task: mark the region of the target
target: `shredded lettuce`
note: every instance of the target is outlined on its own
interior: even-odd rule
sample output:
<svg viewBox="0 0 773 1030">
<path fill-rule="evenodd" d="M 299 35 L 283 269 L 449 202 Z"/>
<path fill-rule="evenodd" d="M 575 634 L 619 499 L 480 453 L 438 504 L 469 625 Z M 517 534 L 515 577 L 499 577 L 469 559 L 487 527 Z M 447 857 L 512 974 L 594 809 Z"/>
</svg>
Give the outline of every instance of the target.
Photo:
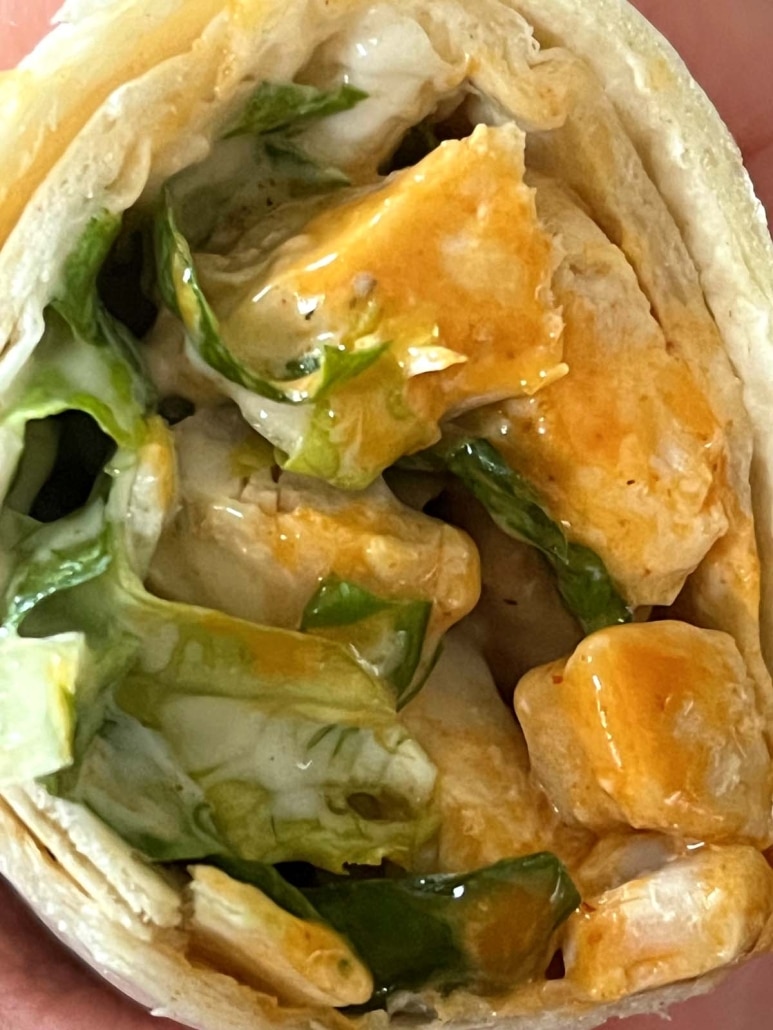
<svg viewBox="0 0 773 1030">
<path fill-rule="evenodd" d="M 117 623 L 135 640 L 131 668 L 111 690 L 107 714 L 74 768 L 61 777 L 57 788 L 69 798 L 86 803 L 127 840 L 156 860 L 191 859 L 216 854 L 261 861 L 305 860 L 338 871 L 349 861 L 377 864 L 385 856 L 405 862 L 434 830 L 431 801 L 435 772 L 426 756 L 398 725 L 389 689 L 367 673 L 342 646 L 316 637 L 254 625 L 211 611 L 165 601 L 148 595 L 117 553 L 99 588 L 95 580 L 80 598 L 76 587 L 70 594 L 66 608 L 76 619 L 83 608 L 87 640 L 97 649 Z"/>
<path fill-rule="evenodd" d="M 89 745 L 66 795 L 85 803 L 132 844 L 155 860 L 190 859 L 214 854 L 260 862 L 304 861 L 339 872 L 347 862 L 378 864 L 385 856 L 406 864 L 436 826 L 428 817 L 435 772 L 417 746 L 399 729 L 344 724 L 351 714 L 340 704 L 333 717 L 337 722 L 324 725 L 301 705 L 275 707 L 256 691 L 250 698 L 184 694 L 178 684 L 163 697 L 153 692 L 148 678 L 131 675 L 114 696 L 118 711 L 105 721 Z M 211 827 L 211 836 L 203 836 L 201 826 Z"/>
<path fill-rule="evenodd" d="M 0 431 L 5 479 L 0 495 L 10 494 L 0 517 L 0 555 L 2 567 L 2 627 L 0 631 L 0 666 L 5 687 L 0 696 L 0 726 L 5 727 L 0 783 L 50 774 L 72 761 L 79 701 L 94 697 L 96 663 L 79 628 L 65 624 L 42 634 L 17 635 L 28 616 L 44 602 L 103 575 L 111 560 L 106 546 L 104 497 L 95 496 L 89 506 L 51 524 L 42 524 L 26 515 L 54 465 L 60 438 L 48 418 L 75 410 L 89 416 L 116 445 L 136 449 L 146 436 L 145 412 L 151 393 L 142 376 L 130 334 L 113 320 L 99 300 L 96 287 L 97 274 L 118 232 L 121 220 L 106 211 L 92 220 L 64 267 L 60 283 L 46 315 L 45 336 L 3 400 Z M 104 493 L 104 483 L 96 483 L 96 495 Z"/>
<path fill-rule="evenodd" d="M 632 612 L 617 589 L 600 557 L 587 547 L 568 540 L 562 528 L 551 516 L 533 488 L 521 474 L 510 468 L 497 450 L 488 440 L 448 433 L 445 439 L 431 450 L 403 460 L 404 467 L 436 471 L 446 468 L 458 478 L 483 505 L 503 532 L 538 549 L 552 566 L 563 601 L 587 633 L 609 626 L 631 621 Z"/>
<path fill-rule="evenodd" d="M 278 83 L 263 82 L 256 89 L 247 102 L 239 118 L 225 134 L 225 138 L 243 134 L 259 135 L 297 129 L 308 122 L 350 109 L 367 97 L 367 93 L 348 84 L 343 84 L 331 90 L 321 90 L 312 86 L 293 83 Z"/>
<path fill-rule="evenodd" d="M 111 561 L 104 515 L 104 502 L 99 498 L 92 504 L 54 523 L 37 526 L 16 546 L 17 568 L 6 589 L 3 625 L 6 629 L 17 630 L 28 613 L 46 598 L 63 590 L 67 590 L 98 577 L 106 570 Z"/>
<path fill-rule="evenodd" d="M 289 364 L 280 378 L 250 370 L 230 352 L 223 341 L 218 320 L 200 285 L 189 245 L 177 225 L 169 193 L 155 221 L 155 245 L 160 289 L 166 306 L 183 321 L 187 337 L 204 363 L 226 380 L 259 396 L 278 402 L 300 404 L 323 398 L 335 386 L 357 376 L 379 359 L 385 349 L 384 343 L 357 348 L 357 339 L 350 341 L 350 345 L 316 347 Z"/>
<path fill-rule="evenodd" d="M 97 293 L 97 277 L 120 231 L 122 223 L 122 217 L 105 210 L 90 220 L 76 247 L 67 259 L 62 270 L 60 283 L 52 304 L 78 334 L 88 339 L 96 335 L 101 305 Z"/>
<path fill-rule="evenodd" d="M 17 461 L 23 448 L 25 426 L 28 422 L 71 410 L 81 411 L 92 417 L 106 434 L 122 447 L 138 447 L 144 437 L 144 416 L 151 399 L 151 390 L 140 366 L 135 343 L 126 329 L 109 315 L 99 299 L 96 286 L 97 274 L 120 228 L 120 219 L 107 211 L 93 218 L 65 265 L 59 287 L 47 311 L 44 335 L 26 367 L 4 399 L 0 425 L 0 436 L 14 441 Z"/>
<path fill-rule="evenodd" d="M 326 91 L 303 85 L 262 83 L 254 92 L 240 113 L 206 159 L 177 173 L 167 184 L 182 233 L 197 247 L 213 245 L 217 253 L 224 236 L 240 235 L 248 225 L 267 220 L 266 233 L 276 230 L 274 215 L 278 207 L 286 208 L 293 198 L 325 194 L 349 184 L 348 176 L 327 160 L 316 161 L 303 145 L 306 130 L 330 115 L 350 109 L 366 97 L 365 93 L 349 85 Z"/>
<path fill-rule="evenodd" d="M 307 604 L 303 616 L 300 629 L 348 644 L 367 666 L 392 685 L 396 692 L 398 707 L 402 707 L 420 688 L 434 663 L 434 649 L 424 650 L 432 607 L 432 602 L 419 600 L 391 600 L 379 597 L 354 583 L 330 575 L 324 580 Z"/>
<path fill-rule="evenodd" d="M 86 658 L 83 638 L 78 634 L 67 634 L 43 640 L 21 638 L 5 633 L 0 638 L 0 784 L 8 784 L 46 775 L 71 762 L 76 688 Z"/>
<path fill-rule="evenodd" d="M 217 612 L 162 600 L 146 593 L 131 562 L 132 491 L 143 479 L 141 452 L 133 461 L 119 455 L 107 505 L 98 496 L 75 517 L 31 531 L 22 541 L 19 564 L 9 586 L 8 627 L 43 639 L 67 631 L 83 641 L 93 657 L 89 681 L 75 700 L 79 724 L 73 748 L 68 725 L 61 753 L 75 764 L 50 780 L 52 790 L 89 806 L 128 841 L 156 860 L 191 859 L 215 853 L 257 861 L 305 860 L 339 871 L 349 861 L 377 863 L 386 856 L 405 862 L 436 828 L 431 801 L 436 771 L 425 755 L 398 725 L 390 689 L 365 670 L 344 646 L 317 637 L 243 622 Z"/>
<path fill-rule="evenodd" d="M 119 649 L 111 650 L 104 660 L 90 651 L 84 633 L 67 619 L 39 634 L 18 635 L 18 630 L 39 606 L 102 575 L 110 561 L 105 538 L 104 503 L 99 497 L 88 508 L 47 526 L 7 508 L 0 517 L 0 539 L 11 569 L 2 596 L 3 621 L 0 630 L 0 680 L 5 686 L 0 692 L 0 735 L 5 732 L 0 761 L 0 783 L 15 783 L 21 780 L 49 775 L 70 764 L 75 756 L 80 712 L 90 710 L 89 719 L 98 719 L 97 701 L 103 670 L 117 662 Z"/>
<path fill-rule="evenodd" d="M 347 175 L 333 165 L 321 165 L 307 154 L 303 148 L 293 140 L 279 135 L 275 137 L 269 137 L 262 143 L 274 173 L 278 178 L 286 180 L 293 185 L 292 194 L 322 190 L 331 190 L 349 185 L 350 181 Z"/>
<path fill-rule="evenodd" d="M 309 189 L 332 189 L 349 184 L 349 179 L 341 170 L 333 166 L 322 166 L 309 155 L 298 141 L 298 136 L 310 123 L 337 113 L 349 110 L 369 95 L 349 84 L 343 84 L 331 90 L 321 90 L 307 84 L 262 82 L 251 95 L 238 119 L 225 134 L 224 139 L 247 135 L 255 137 L 258 147 L 262 149 L 271 164 L 273 172 L 281 179 L 304 184 Z"/>
</svg>

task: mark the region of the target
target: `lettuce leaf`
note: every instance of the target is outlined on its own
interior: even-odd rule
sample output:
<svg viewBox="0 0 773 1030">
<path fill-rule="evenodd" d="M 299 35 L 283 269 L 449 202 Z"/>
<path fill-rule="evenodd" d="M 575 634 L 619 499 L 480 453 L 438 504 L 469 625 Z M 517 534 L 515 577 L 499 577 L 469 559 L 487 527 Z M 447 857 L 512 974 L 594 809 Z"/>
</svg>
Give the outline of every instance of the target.
<svg viewBox="0 0 773 1030">
<path fill-rule="evenodd" d="M 0 420 L 0 441 L 4 452 L 3 471 L 7 477 L 12 476 L 24 446 L 24 434 L 27 423 L 71 410 L 81 411 L 92 417 L 103 431 L 121 447 L 137 448 L 145 437 L 145 411 L 153 397 L 137 356 L 136 345 L 128 331 L 109 315 L 99 299 L 96 287 L 97 275 L 120 227 L 120 219 L 106 211 L 91 220 L 77 246 L 65 264 L 58 290 L 47 311 L 45 332 L 33 355 L 4 398 Z"/>
<path fill-rule="evenodd" d="M 155 860 L 190 859 L 215 854 L 258 862 L 304 861 L 339 872 L 349 862 L 377 864 L 385 857 L 407 863 L 436 826 L 429 817 L 434 771 L 420 749 L 396 726 L 346 724 L 351 715 L 342 704 L 336 707 L 334 723 L 324 724 L 301 703 L 278 710 L 275 699 L 264 699 L 257 691 L 250 697 L 188 694 L 178 682 L 163 692 L 149 678 L 131 674 L 112 697 L 116 709 L 99 727 L 69 784 L 66 796 L 85 803 L 133 845 Z"/>
<path fill-rule="evenodd" d="M 344 172 L 332 165 L 322 165 L 308 155 L 298 143 L 291 139 L 280 135 L 268 137 L 263 144 L 266 154 L 277 177 L 286 180 L 294 185 L 293 194 L 301 194 L 305 191 L 330 190 L 350 185 L 350 179 Z"/>
<path fill-rule="evenodd" d="M 293 83 L 278 83 L 263 82 L 256 89 L 247 102 L 239 118 L 225 134 L 225 139 L 244 134 L 258 135 L 296 129 L 311 121 L 350 109 L 369 95 L 347 83 L 330 90 L 321 90 L 312 86 Z"/>
<path fill-rule="evenodd" d="M 618 591 L 600 557 L 585 546 L 569 541 L 560 525 L 552 519 L 543 503 L 527 480 L 508 465 L 497 450 L 488 440 L 449 433 L 442 442 L 430 450 L 403 460 L 402 464 L 407 468 L 436 472 L 445 468 L 455 475 L 485 507 L 494 521 L 504 533 L 533 546 L 543 554 L 555 572 L 559 591 L 567 608 L 578 620 L 586 634 L 605 627 L 632 621 L 632 612 Z"/>
<path fill-rule="evenodd" d="M 118 446 L 137 449 L 146 437 L 145 411 L 151 394 L 139 367 L 130 334 L 111 319 L 97 296 L 96 277 L 120 227 L 120 219 L 106 212 L 92 220 L 65 265 L 55 297 L 47 311 L 44 336 L 28 363 L 3 399 L 0 432 L 5 477 L 0 494 L 4 496 L 21 458 L 21 467 L 7 504 L 0 517 L 0 553 L 3 568 L 0 667 L 5 688 L 0 697 L 0 725 L 8 728 L 0 771 L 0 782 L 10 782 L 51 773 L 73 761 L 77 709 L 98 695 L 103 662 L 90 652 L 83 633 L 67 619 L 43 633 L 18 637 L 22 625 L 29 634 L 28 618 L 46 601 L 102 577 L 112 560 L 107 543 L 104 495 L 107 482 L 98 480 L 92 503 L 55 523 L 41 524 L 26 514 L 54 464 L 59 440 L 49 417 L 73 410 L 89 415 Z"/>
<path fill-rule="evenodd" d="M 0 435 L 14 442 L 15 461 L 10 464 L 10 475 L 23 453 L 26 439 L 28 451 L 39 449 L 43 454 L 32 454 L 14 501 L 27 510 L 55 459 L 58 435 L 44 431 L 51 416 L 74 410 L 89 415 L 115 444 L 127 450 L 137 450 L 149 435 L 145 414 L 150 398 L 149 388 L 138 364 L 131 336 L 112 319 L 99 300 L 96 283 L 98 273 L 120 227 L 120 219 L 106 212 L 92 220 L 65 265 L 60 286 L 46 315 L 46 327 L 42 340 L 6 398 L 0 422 Z M 40 525 L 29 519 L 25 530 L 8 550 L 17 568 L 5 585 L 4 629 L 17 630 L 26 613 L 47 596 L 101 575 L 110 561 L 105 535 L 104 495 L 108 483 L 98 480 L 95 488 L 102 498 L 51 525 Z M 28 434 L 30 423 L 37 431 Z"/>
<path fill-rule="evenodd" d="M 21 638 L 5 633 L 0 638 L 0 784 L 10 784 L 49 774 L 68 764 L 72 759 L 72 743 L 74 731 L 76 688 L 86 660 L 85 647 L 82 635 L 71 633 L 42 640 Z"/>
<path fill-rule="evenodd" d="M 52 524 L 36 526 L 16 547 L 18 566 L 6 589 L 3 622 L 5 629 L 17 630 L 28 613 L 46 598 L 60 591 L 70 589 L 98 577 L 107 569 L 111 560 L 104 514 L 104 502 L 100 498 L 86 507 Z"/>
<path fill-rule="evenodd" d="M 104 210 L 90 220 L 77 245 L 65 262 L 59 286 L 52 303 L 76 333 L 85 338 L 93 337 L 98 334 L 97 326 L 101 307 L 97 291 L 97 277 L 120 231 L 122 223 L 121 216 Z"/>
<path fill-rule="evenodd" d="M 349 179 L 340 169 L 317 161 L 305 150 L 301 142 L 305 129 L 320 119 L 355 106 L 366 94 L 347 84 L 329 91 L 292 83 L 276 84 L 263 82 L 254 92 L 223 138 L 217 142 L 206 160 L 181 170 L 166 184 L 182 232 L 196 247 L 221 251 L 216 241 L 222 242 L 223 234 L 238 237 L 245 228 L 270 216 L 267 234 L 276 230 L 275 217 L 277 208 L 286 208 L 294 198 L 326 193 L 349 184 Z"/>
<path fill-rule="evenodd" d="M 117 705 L 111 692 L 101 712 L 100 720 L 76 766 L 52 780 L 49 786 L 56 793 L 87 806 L 139 851 L 158 861 L 188 860 L 218 854 L 224 846 L 214 822 L 212 810 L 202 789 L 181 769 L 169 744 L 161 733 L 145 726 Z"/>
<path fill-rule="evenodd" d="M 310 156 L 297 141 L 298 135 L 312 122 L 352 108 L 369 95 L 346 82 L 331 90 L 321 90 L 312 86 L 293 83 L 278 83 L 262 82 L 253 93 L 239 118 L 224 136 L 226 140 L 245 135 L 254 136 L 270 162 L 278 178 L 301 183 L 309 190 L 332 189 L 349 184 L 349 178 L 339 169 L 332 166 L 322 166 Z"/>
<path fill-rule="evenodd" d="M 172 206 L 171 196 L 167 191 L 164 203 L 155 220 L 154 233 L 160 292 L 167 307 L 182 320 L 188 339 L 203 362 L 224 379 L 257 395 L 279 403 L 301 404 L 323 398 L 333 387 L 359 375 L 379 359 L 385 349 L 385 344 L 357 348 L 355 339 L 352 346 L 325 346 L 311 350 L 290 364 L 279 378 L 255 372 L 236 359 L 223 342 L 218 320 L 199 283 L 190 247 L 178 227 Z"/>
<path fill-rule="evenodd" d="M 148 594 L 133 570 L 125 542 L 127 478 L 143 479 L 140 471 L 125 467 L 118 475 L 106 507 L 110 561 L 102 575 L 45 598 L 31 595 L 21 627 L 46 635 L 68 629 L 84 634 L 91 653 L 107 656 L 100 667 L 102 715 L 96 719 L 93 688 L 76 749 L 76 763 L 53 781 L 55 791 L 89 806 L 128 841 L 156 860 L 191 859 L 217 854 L 254 861 L 305 860 L 337 871 L 350 861 L 377 864 L 384 856 L 406 862 L 436 829 L 432 805 L 435 767 L 398 724 L 390 689 L 366 671 L 343 645 L 310 635 L 258 626 L 214 611 L 166 601 Z"/>
<path fill-rule="evenodd" d="M 86 803 L 131 843 L 154 859 L 193 858 L 216 854 L 267 862 L 302 860 L 339 871 L 345 862 L 378 863 L 385 855 L 405 862 L 434 829 L 431 807 L 435 768 L 398 725 L 388 691 L 337 644 L 310 636 L 257 626 L 218 613 L 156 599 L 126 579 L 126 569 L 108 608 L 137 642 L 132 668 L 111 692 L 111 712 L 90 742 L 75 772 L 61 782 L 67 797 Z M 205 825 L 215 829 L 203 837 L 190 831 Z M 75 590 L 68 601 L 70 609 L 79 607 Z"/>
<path fill-rule="evenodd" d="M 403 707 L 420 688 L 434 663 L 434 649 L 424 650 L 433 603 L 420 600 L 391 600 L 378 597 L 354 583 L 330 575 L 324 580 L 307 604 L 303 614 L 301 631 L 315 633 L 348 644 L 363 662 L 395 688 L 398 707 Z"/>
<path fill-rule="evenodd" d="M 257 428 L 279 448 L 281 465 L 286 470 L 322 479 L 335 486 L 350 490 L 365 489 L 389 466 L 403 455 L 430 446 L 439 436 L 438 423 L 412 408 L 407 399 L 407 382 L 412 375 L 441 369 L 455 362 L 447 351 L 437 356 L 437 363 L 415 372 L 404 364 L 387 348 L 380 359 L 358 376 L 340 384 L 338 389 L 326 396 L 324 404 L 315 405 L 308 420 L 300 426 L 289 424 L 286 439 L 281 431 L 285 428 L 275 412 L 268 412 L 268 418 Z M 414 350 L 431 355 L 439 349 L 420 341 Z M 239 403 L 247 420 L 253 422 L 250 410 Z"/>
<path fill-rule="evenodd" d="M 110 563 L 105 534 L 104 503 L 101 497 L 83 510 L 57 522 L 45 525 L 6 508 L 0 518 L 0 538 L 4 551 L 13 555 L 14 565 L 2 598 L 3 622 L 0 631 L 0 677 L 5 687 L 0 692 L 0 725 L 8 736 L 0 748 L 0 784 L 49 775 L 71 764 L 78 750 L 77 739 L 101 719 L 99 697 L 103 682 L 120 664 L 121 642 L 117 637 L 109 651 L 96 654 L 90 649 L 81 628 L 68 617 L 47 626 L 39 636 L 30 623 L 40 606 L 59 600 L 67 608 L 70 590 L 101 576 Z M 17 635 L 23 624 L 25 636 Z"/>
<path fill-rule="evenodd" d="M 554 932 L 580 903 L 579 895 L 565 867 L 555 855 L 546 852 L 501 860 L 493 865 L 460 874 L 441 874 L 413 877 L 382 869 L 379 877 L 359 874 L 343 877 L 308 870 L 317 886 L 294 887 L 274 868 L 265 864 L 212 857 L 207 860 L 235 879 L 255 886 L 285 910 L 310 922 L 325 922 L 344 936 L 373 974 L 375 990 L 367 1008 L 383 1004 L 394 991 L 431 988 L 445 992 L 462 986 L 481 993 L 496 993 L 543 974 L 550 958 Z"/>
<path fill-rule="evenodd" d="M 577 906 L 581 899 L 564 866 L 552 853 L 541 853 L 518 858 L 504 859 L 491 866 L 461 874 L 442 874 L 411 878 L 343 881 L 304 891 L 304 895 L 321 917 L 347 938 L 374 975 L 377 999 L 398 990 L 431 986 L 444 992 L 463 985 L 480 992 L 495 993 L 544 973 L 550 957 L 550 943 L 555 930 Z"/>
</svg>

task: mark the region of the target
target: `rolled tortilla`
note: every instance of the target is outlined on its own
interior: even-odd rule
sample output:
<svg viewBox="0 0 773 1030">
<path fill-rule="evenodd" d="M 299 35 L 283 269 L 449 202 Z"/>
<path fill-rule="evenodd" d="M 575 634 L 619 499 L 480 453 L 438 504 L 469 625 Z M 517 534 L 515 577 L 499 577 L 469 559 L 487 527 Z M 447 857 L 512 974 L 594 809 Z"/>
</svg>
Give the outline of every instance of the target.
<svg viewBox="0 0 773 1030">
<path fill-rule="evenodd" d="M 7 113 L 0 132 L 0 388 L 9 392 L 43 334 L 43 311 L 56 290 L 66 258 L 94 215 L 150 205 L 169 176 L 206 156 L 257 82 L 346 75 L 369 93 L 369 100 L 315 141 L 320 161 L 328 154 L 357 182 L 445 97 L 469 88 L 477 118 L 494 125 L 513 120 L 525 134 L 528 181 L 550 178 L 540 219 L 566 234 L 584 212 L 632 267 L 657 325 L 689 371 L 726 440 L 721 518 L 707 519 L 707 558 L 687 562 L 688 584 L 677 602 L 688 619 L 732 634 L 746 662 L 771 740 L 771 686 L 764 659 L 773 660 L 773 445 L 767 423 L 773 400 L 773 248 L 736 147 L 710 104 L 671 49 L 634 10 L 613 0 L 519 0 L 509 5 L 486 0 L 405 0 L 373 6 L 348 0 L 275 2 L 194 0 L 92 2 L 71 0 L 61 12 L 59 26 L 18 69 L 0 82 L 0 105 Z M 90 813 L 28 782 L 5 789 L 0 807 L 0 869 L 62 940 L 122 990 L 156 1012 L 195 1027 L 345 1025 L 349 1019 L 331 1008 L 291 1005 L 198 961 L 186 933 L 179 884 L 149 865 Z M 494 1002 L 462 992 L 424 999 L 423 1015 L 472 1027 L 504 1019 L 509 1027 L 594 1027 L 610 1016 L 655 1011 L 710 986 L 722 972 L 608 1002 L 566 980 L 536 982 Z M 758 929 L 737 954 L 770 947 L 770 928 Z M 669 598 L 641 593 L 641 604 L 670 604 L 682 583 L 660 585 Z M 0 480 L 12 477 L 16 453 L 3 454 Z M 564 283 L 564 304 L 572 303 L 572 283 Z M 376 1014 L 357 1018 L 364 1024 L 381 1022 Z"/>
</svg>

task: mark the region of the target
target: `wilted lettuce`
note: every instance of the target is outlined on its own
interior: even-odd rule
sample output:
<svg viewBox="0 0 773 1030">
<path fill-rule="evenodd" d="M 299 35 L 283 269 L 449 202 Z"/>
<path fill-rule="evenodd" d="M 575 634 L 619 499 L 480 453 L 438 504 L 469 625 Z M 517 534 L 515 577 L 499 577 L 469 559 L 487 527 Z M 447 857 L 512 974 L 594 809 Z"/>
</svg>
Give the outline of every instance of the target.
<svg viewBox="0 0 773 1030">
<path fill-rule="evenodd" d="M 541 552 L 556 573 L 558 589 L 565 604 L 588 634 L 606 626 L 629 622 L 633 615 L 611 578 L 601 558 L 587 547 L 570 541 L 559 524 L 551 516 L 533 488 L 521 474 L 510 468 L 495 447 L 487 439 L 467 437 L 450 431 L 445 439 L 430 451 L 405 460 L 406 467 L 435 471 L 445 468 L 456 476 L 484 506 L 494 521 L 504 533 L 531 545 Z"/>
</svg>

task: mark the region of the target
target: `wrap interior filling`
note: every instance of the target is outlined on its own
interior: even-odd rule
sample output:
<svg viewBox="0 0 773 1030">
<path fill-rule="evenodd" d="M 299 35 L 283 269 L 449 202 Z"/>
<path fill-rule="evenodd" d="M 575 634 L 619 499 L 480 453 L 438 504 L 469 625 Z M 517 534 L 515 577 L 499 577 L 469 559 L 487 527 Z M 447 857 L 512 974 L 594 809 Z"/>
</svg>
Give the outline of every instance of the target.
<svg viewBox="0 0 773 1030">
<path fill-rule="evenodd" d="M 106 99 L 125 121 L 114 143 L 122 164 L 69 208 L 69 221 L 34 289 L 7 306 L 0 374 L 2 633 L 0 640 L 0 782 L 7 805 L 83 891 L 129 933 L 245 983 L 289 1012 L 339 1008 L 354 1019 L 374 1009 L 456 1017 L 495 997 L 498 1013 L 603 1000 L 703 975 L 759 947 L 773 909 L 771 798 L 771 683 L 760 648 L 760 575 L 750 494 L 751 433 L 738 382 L 678 226 L 594 72 L 561 44 L 540 44 L 526 19 L 509 6 L 402 3 L 329 11 L 293 3 L 279 25 L 217 17 Z M 0 282 L 26 233 L 23 213 L 0 256 Z M 142 96 L 154 98 L 143 129 L 125 123 Z M 228 69 L 217 64 L 218 39 L 234 52 Z M 97 139 L 103 108 L 82 131 Z M 44 176 L 30 202 L 46 201 Z"/>
</svg>

